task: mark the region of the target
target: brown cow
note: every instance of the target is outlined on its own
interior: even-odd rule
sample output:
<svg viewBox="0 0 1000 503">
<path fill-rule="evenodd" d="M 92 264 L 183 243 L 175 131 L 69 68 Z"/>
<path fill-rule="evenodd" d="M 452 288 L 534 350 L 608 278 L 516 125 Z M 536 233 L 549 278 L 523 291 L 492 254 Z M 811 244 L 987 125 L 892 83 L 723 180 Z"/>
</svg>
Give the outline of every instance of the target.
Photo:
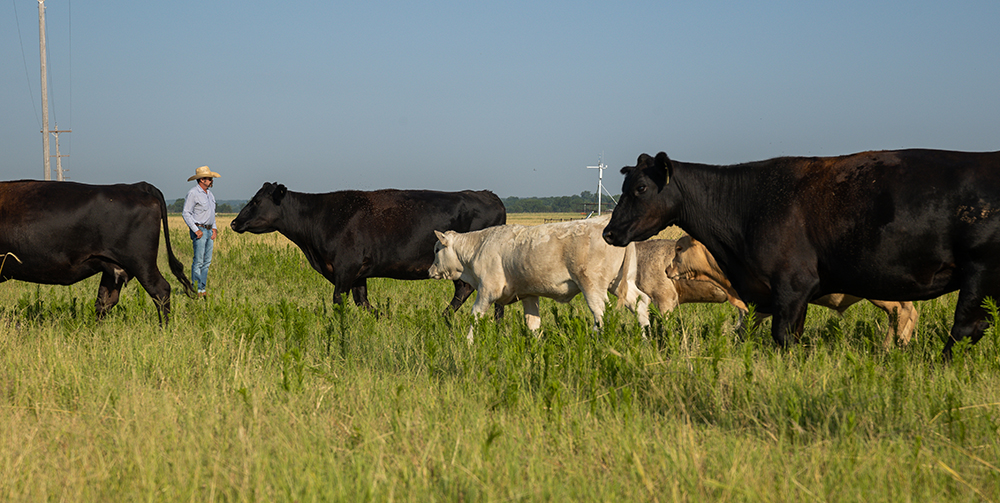
<svg viewBox="0 0 1000 503">
<path fill-rule="evenodd" d="M 674 259 L 677 241 L 668 239 L 652 239 L 645 241 L 635 242 L 637 263 L 636 284 L 639 290 L 649 295 L 653 304 L 663 313 L 673 311 L 678 305 L 688 303 L 716 303 L 729 302 L 743 312 L 747 310 L 745 304 L 736 296 L 732 296 L 716 282 L 697 279 L 673 279 L 668 276 L 666 271 Z"/>
<path fill-rule="evenodd" d="M 687 280 L 691 282 L 704 281 L 723 289 L 730 299 L 734 298 L 742 304 L 731 284 L 722 272 L 714 258 L 702 244 L 689 236 L 683 236 L 675 242 L 675 250 L 671 253 L 672 261 L 667 265 L 666 274 L 677 282 Z M 914 332 L 919 314 L 912 302 L 896 302 L 867 299 L 873 304 L 888 314 L 892 327 L 884 341 L 884 347 L 891 347 L 896 337 L 904 345 L 908 344 Z M 841 314 L 849 307 L 863 299 L 855 296 L 837 293 L 823 296 L 809 303 L 830 308 Z M 771 315 L 767 313 L 758 313 L 755 326 Z M 747 310 L 745 306 L 741 308 L 741 324 Z M 643 270 L 641 261 L 639 271 Z"/>
</svg>

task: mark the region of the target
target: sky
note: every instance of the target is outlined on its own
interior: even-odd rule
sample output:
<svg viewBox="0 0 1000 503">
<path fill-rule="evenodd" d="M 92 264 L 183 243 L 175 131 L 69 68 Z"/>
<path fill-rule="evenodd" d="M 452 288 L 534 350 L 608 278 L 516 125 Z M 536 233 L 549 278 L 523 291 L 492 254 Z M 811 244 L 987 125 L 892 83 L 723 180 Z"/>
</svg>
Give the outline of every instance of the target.
<svg viewBox="0 0 1000 503">
<path fill-rule="evenodd" d="M 781 156 L 831 156 L 870 150 L 921 148 L 980 151 L 1000 151 L 1000 2 L 995 0 L 915 1 L 611 1 L 395 2 L 264 1 L 168 2 L 46 0 L 50 128 L 72 129 L 59 137 L 69 180 L 98 184 L 147 181 L 159 187 L 170 203 L 195 184 L 186 180 L 202 164 L 221 174 L 213 190 L 219 200 L 249 199 L 265 181 L 282 183 L 295 192 L 327 192 L 346 189 L 419 188 L 439 190 L 490 189 L 501 197 L 561 196 L 597 191 L 599 170 L 585 168 L 605 162 L 604 185 L 612 194 L 620 192 L 622 166 L 634 165 L 639 154 L 664 151 L 675 160 L 727 165 Z M 37 0 L 4 0 L 0 10 L 0 179 L 43 178 Z"/>
</svg>

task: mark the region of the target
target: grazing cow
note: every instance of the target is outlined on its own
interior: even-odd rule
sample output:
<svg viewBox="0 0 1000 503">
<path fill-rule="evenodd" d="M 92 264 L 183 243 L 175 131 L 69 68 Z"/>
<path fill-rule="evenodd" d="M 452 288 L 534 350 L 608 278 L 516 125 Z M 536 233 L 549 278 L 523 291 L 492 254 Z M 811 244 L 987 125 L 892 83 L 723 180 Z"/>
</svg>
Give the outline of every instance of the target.
<svg viewBox="0 0 1000 503">
<path fill-rule="evenodd" d="M 472 311 L 476 318 L 483 316 L 490 304 L 505 305 L 521 299 L 528 328 L 536 331 L 540 326 L 539 297 L 551 298 L 561 302 L 568 302 L 582 291 L 597 328 L 601 326 L 608 292 L 614 293 L 621 303 L 636 311 L 641 325 L 648 327 L 648 296 L 637 289 L 635 283 L 636 265 L 634 247 L 619 248 L 610 246 L 601 239 L 601 232 L 608 221 L 608 216 L 591 219 L 529 226 L 506 225 L 465 233 L 435 231 L 439 242 L 435 245 L 434 263 L 429 270 L 430 278 L 462 280 L 474 285 L 478 292 Z M 467 338 L 472 342 L 473 333 L 471 327 Z"/>
<path fill-rule="evenodd" d="M 192 296 L 195 290 L 172 251 L 167 220 L 167 209 L 162 193 L 155 187 L 145 182 L 133 184 L 95 185 L 66 182 L 22 180 L 0 182 L 0 254 L 12 254 L 16 259 L 6 259 L 0 271 L 0 282 L 11 279 L 44 284 L 70 285 L 96 274 L 102 274 L 95 306 L 97 319 L 101 319 L 119 301 L 120 289 L 134 277 L 154 300 L 161 325 L 169 322 L 170 286 L 157 267 L 160 228 L 162 224 L 170 270 L 183 286 L 186 294 Z"/>
<path fill-rule="evenodd" d="M 831 158 L 788 157 L 727 167 L 670 161 L 665 153 L 639 156 L 636 166 L 623 168 L 624 180 L 621 199 L 603 235 L 608 242 L 619 246 L 648 238 L 669 225 L 678 225 L 707 247 L 742 299 L 773 315 L 772 336 L 780 346 L 786 346 L 803 331 L 807 302 L 829 293 L 846 293 L 860 297 L 900 301 L 930 299 L 959 289 L 953 327 L 943 353 L 949 358 L 953 344 L 967 337 L 978 342 L 988 325 L 982 301 L 987 297 L 1000 298 L 1000 152 L 977 153 L 925 150 L 903 150 L 861 153 Z"/>
<path fill-rule="evenodd" d="M 427 279 L 427 272 L 434 259 L 435 229 L 446 229 L 464 232 L 506 223 L 506 211 L 500 199 L 490 191 L 443 192 L 424 190 L 341 191 L 321 194 L 300 193 L 287 190 L 283 184 L 265 183 L 230 224 L 237 233 L 248 232 L 259 234 L 278 231 L 300 247 L 311 266 L 334 285 L 333 303 L 342 304 L 341 294 L 350 288 L 356 305 L 372 309 L 367 297 L 367 277 L 381 277 L 404 280 Z M 473 290 L 473 286 L 457 280 L 450 309 L 457 311 Z"/>
<path fill-rule="evenodd" d="M 702 244 L 689 236 L 683 236 L 675 242 L 675 249 L 672 260 L 666 269 L 666 274 L 678 282 L 685 280 L 708 283 L 724 290 L 729 299 L 740 299 L 712 256 Z M 912 302 L 907 301 L 901 302 L 875 300 L 869 299 L 870 302 L 887 313 L 892 327 L 884 341 L 884 348 L 889 349 L 896 338 L 904 345 L 909 343 L 915 329 L 919 314 Z M 851 295 L 837 293 L 825 295 L 809 302 L 812 304 L 829 308 L 841 314 L 849 307 L 863 299 Z M 761 322 L 770 314 L 759 312 L 754 326 Z M 736 306 L 740 309 L 741 325 L 747 311 L 746 307 Z M 644 241 L 636 244 L 648 243 L 654 241 Z"/>
</svg>

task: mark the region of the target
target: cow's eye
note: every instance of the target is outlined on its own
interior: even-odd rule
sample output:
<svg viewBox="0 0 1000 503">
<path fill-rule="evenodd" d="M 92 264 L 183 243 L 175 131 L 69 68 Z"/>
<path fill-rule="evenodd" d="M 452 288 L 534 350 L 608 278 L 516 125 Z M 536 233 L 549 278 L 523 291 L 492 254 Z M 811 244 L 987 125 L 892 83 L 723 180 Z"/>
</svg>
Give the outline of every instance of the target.
<svg viewBox="0 0 1000 503">
<path fill-rule="evenodd" d="M 640 185 L 635 189 L 635 193 L 638 194 L 642 194 L 646 192 L 647 188 L 647 186 L 645 185 Z"/>
</svg>

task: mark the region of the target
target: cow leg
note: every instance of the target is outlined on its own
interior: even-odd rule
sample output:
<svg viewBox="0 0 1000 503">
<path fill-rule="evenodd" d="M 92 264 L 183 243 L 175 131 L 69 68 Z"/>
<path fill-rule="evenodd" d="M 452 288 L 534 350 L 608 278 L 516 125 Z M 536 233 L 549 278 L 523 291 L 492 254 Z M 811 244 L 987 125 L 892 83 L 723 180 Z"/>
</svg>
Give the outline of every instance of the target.
<svg viewBox="0 0 1000 503">
<path fill-rule="evenodd" d="M 908 345 L 914 334 L 919 317 L 919 313 L 912 302 L 902 302 L 899 312 L 899 321 L 897 335 L 899 343 L 903 345 Z"/>
<path fill-rule="evenodd" d="M 972 343 L 976 343 L 983 335 L 989 324 L 986 311 L 982 306 L 983 300 L 988 296 L 999 298 L 996 292 L 985 293 L 979 288 L 981 279 L 977 277 L 965 282 L 959 292 L 953 325 L 950 338 L 946 342 L 943 352 L 943 356 L 946 360 L 950 359 L 953 345 L 967 337 L 971 338 Z"/>
<path fill-rule="evenodd" d="M 624 304 L 636 314 L 640 325 L 644 330 L 644 336 L 650 324 L 649 319 L 649 305 L 651 301 L 650 296 L 638 289 L 633 282 L 629 282 L 627 291 L 624 298 L 619 297 L 618 305 Z"/>
<path fill-rule="evenodd" d="M 154 262 L 154 266 L 138 272 L 135 277 L 140 283 L 150 296 L 156 306 L 161 327 L 169 324 L 170 300 L 170 296 L 171 290 L 170 285 L 155 266 Z"/>
<path fill-rule="evenodd" d="M 333 283 L 334 285 L 333 302 L 336 306 L 338 304 L 346 307 L 346 303 L 343 297 L 346 289 L 338 286 L 338 283 Z"/>
<path fill-rule="evenodd" d="M 752 325 L 748 327 L 747 324 L 749 313 L 749 309 L 738 308 L 739 316 L 738 324 L 736 330 L 737 333 L 741 339 L 745 339 L 747 333 L 758 328 L 765 320 L 771 316 L 770 314 L 766 313 L 755 312 Z"/>
<path fill-rule="evenodd" d="M 599 330 L 603 325 L 603 317 L 604 311 L 607 301 L 607 294 L 604 290 L 588 293 L 588 290 L 583 290 L 585 300 L 593 315 L 594 321 L 594 329 Z"/>
<path fill-rule="evenodd" d="M 363 278 L 358 280 L 352 285 L 351 292 L 354 301 L 357 306 L 362 307 L 369 311 L 374 311 L 367 297 L 367 280 Z"/>
<path fill-rule="evenodd" d="M 805 320 L 809 299 L 813 298 L 819 283 L 818 277 L 811 268 L 801 263 L 786 265 L 789 271 L 783 274 L 779 274 L 772 281 L 772 338 L 781 348 L 787 348 L 801 336 L 804 329 Z"/>
<path fill-rule="evenodd" d="M 774 311 L 772 314 L 772 337 L 777 344 L 783 348 L 787 348 L 803 333 L 807 304 L 804 298 L 799 298 L 776 303 Z"/>
<path fill-rule="evenodd" d="M 452 300 L 446 308 L 442 315 L 447 316 L 458 311 L 475 289 L 473 286 L 461 280 L 455 280 L 455 293 Z M 498 321 L 503 318 L 504 310 L 504 306 L 499 304 L 494 304 L 494 319 Z"/>
<path fill-rule="evenodd" d="M 868 299 L 872 304 L 886 312 L 889 318 L 890 329 L 888 332 L 883 345 L 886 350 L 890 349 L 897 338 L 902 345 L 908 344 L 912 336 L 913 331 L 915 327 L 917 314 L 912 302 L 898 302 L 874 300 Z"/>
<path fill-rule="evenodd" d="M 668 280 L 658 288 L 654 288 L 652 292 L 648 292 L 652 302 L 662 315 L 671 312 L 676 309 L 680 302 L 679 293 L 673 280 Z"/>
<path fill-rule="evenodd" d="M 643 329 L 644 337 L 648 336 L 649 326 L 650 328 L 649 311 L 649 305 L 651 301 L 648 295 L 641 292 L 639 294 L 635 309 L 635 312 L 640 325 Z"/>
<path fill-rule="evenodd" d="M 522 299 L 522 304 L 525 316 L 525 322 L 529 330 L 536 332 L 540 329 L 541 322 L 540 318 L 539 297 L 526 297 Z"/>
<path fill-rule="evenodd" d="M 444 314 L 447 315 L 451 312 L 455 312 L 460 308 L 475 289 L 470 284 L 460 280 L 454 280 L 455 291 L 454 296 Z"/>
<path fill-rule="evenodd" d="M 497 297 L 498 296 L 492 296 L 481 288 L 478 293 L 476 300 L 473 304 L 472 308 L 472 312 L 474 319 L 473 325 L 469 329 L 467 336 L 467 340 L 470 345 L 474 342 L 474 327 L 476 322 L 484 316 L 487 311 L 490 304 L 494 303 Z"/>
<path fill-rule="evenodd" d="M 109 310 L 118 303 L 120 296 L 120 288 L 127 280 L 127 275 L 119 268 L 112 266 L 112 270 L 105 270 L 102 274 L 97 297 L 95 304 L 96 317 L 99 321 L 104 318 Z M 122 272 L 119 274 L 115 274 L 114 269 Z M 124 277 L 124 281 L 119 282 L 119 277 Z"/>
<path fill-rule="evenodd" d="M 779 347 L 786 349 L 801 336 L 803 332 L 806 313 L 805 302 L 796 311 L 789 309 L 790 313 L 781 315 L 777 314 L 773 314 L 772 327 L 772 337 Z"/>
</svg>

